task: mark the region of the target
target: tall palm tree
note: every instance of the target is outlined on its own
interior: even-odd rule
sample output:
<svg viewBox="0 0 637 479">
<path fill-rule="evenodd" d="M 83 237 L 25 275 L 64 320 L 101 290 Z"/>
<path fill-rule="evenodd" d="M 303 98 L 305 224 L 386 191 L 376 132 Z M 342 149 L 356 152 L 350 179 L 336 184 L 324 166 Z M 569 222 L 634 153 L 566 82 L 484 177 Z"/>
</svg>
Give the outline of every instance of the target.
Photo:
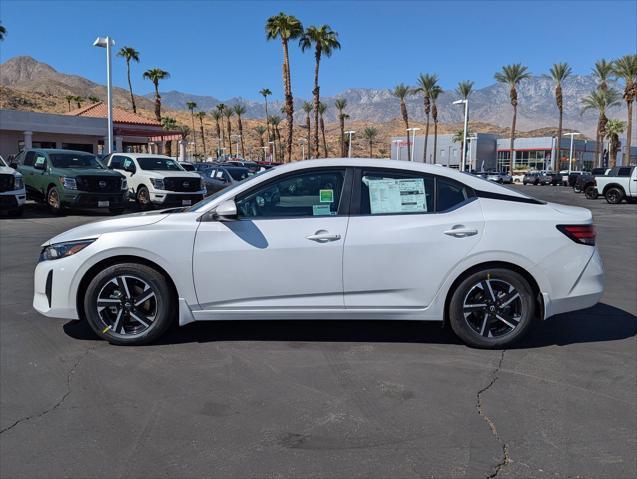
<svg viewBox="0 0 637 479">
<path fill-rule="evenodd" d="M 555 97 L 559 115 L 557 138 L 557 146 L 556 157 L 554 158 L 553 167 L 555 171 L 559 171 L 560 167 L 562 130 L 563 124 L 563 98 L 562 85 L 565 80 L 571 75 L 572 71 L 571 67 L 566 63 L 556 63 L 550 68 L 549 72 L 550 76 L 555 83 Z"/>
<path fill-rule="evenodd" d="M 426 163 L 427 159 L 427 149 L 430 123 L 431 101 L 431 93 L 437 85 L 438 77 L 434 74 L 423 74 L 421 73 L 417 80 L 417 87 L 414 92 L 423 93 L 424 111 L 426 120 L 424 144 L 423 159 L 423 163 Z"/>
<path fill-rule="evenodd" d="M 232 158 L 233 153 L 232 148 L 232 129 L 231 118 L 234 114 L 233 108 L 228 108 L 224 106 L 222 113 L 226 119 L 227 125 L 227 134 L 229 149 L 229 153 Z"/>
<path fill-rule="evenodd" d="M 237 116 L 237 123 L 240 137 L 240 141 L 241 153 L 242 158 L 245 158 L 244 138 L 243 134 L 242 115 L 246 113 L 246 107 L 241 104 L 234 104 L 234 112 Z"/>
<path fill-rule="evenodd" d="M 295 17 L 282 12 L 277 15 L 268 18 L 265 28 L 267 41 L 280 38 L 283 50 L 283 78 L 287 119 L 287 161 L 292 161 L 293 130 L 293 118 L 294 108 L 291 81 L 289 56 L 288 49 L 288 41 L 299 38 L 303 33 L 303 27 L 301 22 Z"/>
<path fill-rule="evenodd" d="M 456 88 L 456 94 L 464 100 L 468 102 L 469 97 L 473 91 L 474 82 L 469 80 L 464 81 L 460 81 Z M 464 143 L 464 139 L 461 142 L 462 149 L 461 158 L 462 154 L 466 153 L 467 146 Z M 467 125 L 469 120 L 469 116 L 468 103 L 467 104 Z M 467 137 L 470 135 L 467 131 Z"/>
<path fill-rule="evenodd" d="M 608 61 L 605 59 L 601 59 L 596 62 L 594 67 L 592 69 L 592 73 L 597 83 L 599 89 L 603 90 L 607 90 L 609 86 L 608 83 L 612 80 L 613 74 L 613 62 Z"/>
<path fill-rule="evenodd" d="M 437 163 L 436 162 L 437 154 L 437 137 L 438 117 L 437 100 L 439 96 L 443 91 L 441 87 L 437 85 L 435 85 L 430 92 L 431 107 L 431 111 L 432 119 L 434 123 L 434 132 L 433 155 L 433 164 Z"/>
<path fill-rule="evenodd" d="M 0 23 L 0 41 L 3 41 L 6 35 L 6 28 L 2 25 Z"/>
<path fill-rule="evenodd" d="M 617 153 L 619 149 L 619 136 L 624 132 L 626 125 L 624 122 L 616 119 L 612 119 L 607 122 L 606 127 L 606 137 L 609 141 L 609 160 L 610 162 L 609 167 L 612 168 L 616 166 L 617 161 Z"/>
<path fill-rule="evenodd" d="M 261 125 L 257 125 L 257 126 L 253 128 L 258 137 L 259 141 L 259 145 L 261 149 L 262 152 L 263 150 L 263 161 L 267 160 L 266 159 L 265 144 L 263 136 L 268 130 L 267 128 Z"/>
<path fill-rule="evenodd" d="M 220 103 L 216 105 L 217 110 L 223 117 L 224 113 L 225 108 L 226 110 L 226 105 L 222 103 Z M 222 148 L 225 148 L 225 129 L 223 126 L 223 121 L 222 123 L 221 136 Z"/>
<path fill-rule="evenodd" d="M 74 96 L 73 99 L 73 101 L 75 101 L 78 109 L 81 108 L 82 103 L 83 99 L 83 97 L 79 96 Z"/>
<path fill-rule="evenodd" d="M 155 68 L 147 70 L 143 74 L 143 78 L 149 80 L 153 83 L 155 91 L 155 114 L 157 121 L 161 121 L 161 97 L 159 93 L 159 81 L 170 78 L 170 74 L 166 71 L 159 68 Z"/>
<path fill-rule="evenodd" d="M 627 106 L 627 112 L 626 141 L 625 155 L 626 160 L 622 160 L 624 165 L 630 164 L 630 151 L 631 153 L 632 132 L 633 102 L 637 99 L 637 55 L 626 55 L 616 60 L 613 64 L 613 70 L 615 75 L 623 80 L 625 84 L 623 96 Z"/>
<path fill-rule="evenodd" d="M 372 158 L 373 156 L 373 142 L 377 136 L 378 134 L 378 130 L 374 127 L 366 127 L 363 131 L 363 137 L 368 141 L 369 151 L 369 157 Z"/>
<path fill-rule="evenodd" d="M 308 149 L 313 152 L 310 156 L 319 157 L 319 148 L 318 129 L 319 117 L 318 106 L 320 101 L 319 72 L 320 63 L 322 55 L 330 57 L 335 49 L 340 49 L 341 46 L 338 40 L 338 33 L 334 32 L 329 25 L 323 25 L 319 27 L 315 26 L 311 26 L 306 29 L 300 40 L 300 44 L 302 51 L 314 46 L 315 65 L 314 78 L 313 100 L 314 118 L 314 140 L 313 144 L 308 143 Z"/>
<path fill-rule="evenodd" d="M 217 139 L 217 143 L 220 147 L 222 138 L 221 134 L 220 121 L 221 119 L 222 121 L 222 114 L 220 110 L 216 109 L 210 112 L 211 117 L 214 119 L 215 123 Z M 220 152 L 218 148 L 217 152 L 217 156 L 218 158 Z"/>
<path fill-rule="evenodd" d="M 310 114 L 314 109 L 314 105 L 307 101 L 303 101 L 302 108 L 306 115 L 305 122 L 305 127 L 307 130 L 306 135 L 306 139 L 308 147 L 308 157 L 312 157 L 312 146 L 311 139 L 312 135 L 311 128 L 311 121 Z M 315 124 L 315 129 L 318 133 L 318 126 L 319 125 Z M 318 116 L 318 111 L 316 113 Z"/>
<path fill-rule="evenodd" d="M 345 140 L 344 125 L 344 121 L 347 117 L 344 111 L 347 105 L 347 100 L 343 98 L 340 98 L 335 101 L 335 106 L 338 111 L 338 116 L 340 132 L 340 139 L 339 143 L 340 147 L 340 157 L 346 157 L 345 148 Z"/>
<path fill-rule="evenodd" d="M 272 126 L 273 130 L 272 133 L 273 139 L 270 141 L 274 141 L 275 148 L 276 150 L 275 161 L 279 161 L 283 156 L 283 152 L 281 146 L 281 138 L 279 128 L 279 126 L 282 118 L 276 115 L 269 116 L 269 122 Z"/>
<path fill-rule="evenodd" d="M 186 105 L 191 114 L 192 131 L 195 132 L 194 115 L 194 111 L 197 107 L 198 106 L 196 102 L 192 101 L 187 101 Z M 194 146 L 194 153 L 196 156 L 197 152 L 197 148 L 196 139 L 195 137 Z"/>
<path fill-rule="evenodd" d="M 70 113 L 71 109 L 71 102 L 74 101 L 75 97 L 74 95 L 66 95 L 65 98 L 68 104 L 68 109 Z"/>
<path fill-rule="evenodd" d="M 323 116 L 327 109 L 327 105 L 321 102 L 319 102 L 318 110 L 319 114 L 319 119 L 323 146 L 324 158 L 327 158 L 328 154 L 325 131 L 324 117 Z"/>
<path fill-rule="evenodd" d="M 132 89 L 131 79 L 130 72 L 130 62 L 133 61 L 139 63 L 139 52 L 132 47 L 124 46 L 119 51 L 116 55 L 124 58 L 126 62 L 127 68 L 127 77 L 133 112 L 136 113 L 136 105 Z"/>
<path fill-rule="evenodd" d="M 595 110 L 598 112 L 597 135 L 598 140 L 596 146 L 596 159 L 598 168 L 602 166 L 601 149 L 600 143 L 606 137 L 606 126 L 608 122 L 606 115 L 607 110 L 612 107 L 620 105 L 619 100 L 620 96 L 618 92 L 612 89 L 597 89 L 585 97 L 581 100 L 582 106 L 582 112 L 589 110 Z"/>
<path fill-rule="evenodd" d="M 202 153 L 205 158 L 206 154 L 206 148 L 204 131 L 203 120 L 206 116 L 206 114 L 204 111 L 200 111 L 196 113 L 196 117 L 199 119 L 200 127 L 200 131 L 202 143 Z"/>
<path fill-rule="evenodd" d="M 175 119 L 170 117 L 162 117 L 161 124 L 164 129 L 170 131 L 177 129 L 177 123 Z M 166 151 L 163 153 L 171 157 L 172 151 L 172 140 L 166 140 Z"/>
<path fill-rule="evenodd" d="M 517 87 L 522 81 L 531 77 L 527 67 L 519 63 L 517 64 L 505 65 L 500 72 L 497 72 L 494 76 L 497 82 L 507 85 L 509 88 L 509 92 L 510 102 L 513 108 L 513 113 L 511 129 L 510 148 L 510 162 L 509 171 L 512 176 L 513 174 L 515 155 L 514 147 L 518 100 Z"/>
<path fill-rule="evenodd" d="M 405 129 L 409 128 L 408 114 L 406 105 L 405 100 L 406 96 L 412 93 L 411 89 L 407 86 L 402 83 L 390 90 L 390 93 L 400 101 L 400 107 L 402 119 L 405 125 Z M 409 133 L 407 130 L 407 157 L 411 160 L 411 147 L 409 137 Z"/>
<path fill-rule="evenodd" d="M 267 97 L 272 94 L 271 90 L 267 88 L 263 88 L 258 92 L 264 97 L 265 103 L 265 120 L 267 132 L 267 137 L 268 141 L 271 141 L 270 128 L 268 108 L 268 102 Z"/>
</svg>

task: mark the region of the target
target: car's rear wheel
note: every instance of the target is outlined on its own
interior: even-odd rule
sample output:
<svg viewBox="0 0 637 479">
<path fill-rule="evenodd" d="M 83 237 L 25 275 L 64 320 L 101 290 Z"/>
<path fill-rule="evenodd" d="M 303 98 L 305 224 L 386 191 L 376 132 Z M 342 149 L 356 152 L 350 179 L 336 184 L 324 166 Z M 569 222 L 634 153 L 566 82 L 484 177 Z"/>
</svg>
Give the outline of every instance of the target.
<svg viewBox="0 0 637 479">
<path fill-rule="evenodd" d="M 594 186 L 590 185 L 585 188 L 584 193 L 586 198 L 589 199 L 593 200 L 598 198 L 599 194 L 597 188 Z"/>
<path fill-rule="evenodd" d="M 624 197 L 624 192 L 619 188 L 615 187 L 611 187 L 606 191 L 605 196 L 606 201 L 610 204 L 620 204 Z"/>
<path fill-rule="evenodd" d="M 523 336 L 531 325 L 535 316 L 536 306 L 532 288 L 524 277 L 518 273 L 508 269 L 496 268 L 483 270 L 472 274 L 460 283 L 453 294 L 449 306 L 449 318 L 452 329 L 467 345 L 479 348 L 505 348 Z"/>
<path fill-rule="evenodd" d="M 84 313 L 91 327 L 96 334 L 113 344 L 122 345 L 140 345 L 149 343 L 160 337 L 170 326 L 176 314 L 176 304 L 173 292 L 166 278 L 158 271 L 148 266 L 134 263 L 112 265 L 99 273 L 89 283 L 84 300 Z"/>
</svg>

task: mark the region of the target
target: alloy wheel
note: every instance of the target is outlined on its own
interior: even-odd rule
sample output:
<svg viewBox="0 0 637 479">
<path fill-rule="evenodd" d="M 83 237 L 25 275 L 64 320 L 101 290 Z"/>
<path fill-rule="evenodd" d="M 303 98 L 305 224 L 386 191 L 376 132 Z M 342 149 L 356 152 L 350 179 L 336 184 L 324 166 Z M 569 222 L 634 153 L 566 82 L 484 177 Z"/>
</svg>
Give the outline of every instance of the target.
<svg viewBox="0 0 637 479">
<path fill-rule="evenodd" d="M 57 191 L 54 188 L 50 190 L 48 200 L 50 207 L 57 210 L 59 208 L 60 204 L 59 195 Z"/>
<path fill-rule="evenodd" d="M 488 278 L 480 281 L 471 288 L 465 297 L 463 303 L 463 316 L 469 327 L 476 333 L 485 338 L 497 338 L 511 333 L 518 325 L 522 317 L 522 301 L 519 293 L 514 286 L 504 280 Z"/>
</svg>

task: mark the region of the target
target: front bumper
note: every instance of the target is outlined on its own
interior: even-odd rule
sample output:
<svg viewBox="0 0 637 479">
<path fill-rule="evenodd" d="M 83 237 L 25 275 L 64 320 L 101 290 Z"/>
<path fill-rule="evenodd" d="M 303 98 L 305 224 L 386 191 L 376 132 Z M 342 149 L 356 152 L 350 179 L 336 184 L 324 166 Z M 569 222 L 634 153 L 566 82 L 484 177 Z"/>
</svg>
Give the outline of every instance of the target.
<svg viewBox="0 0 637 479">
<path fill-rule="evenodd" d="M 168 207 L 173 206 L 188 206 L 193 205 L 203 199 L 206 192 L 206 189 L 194 192 L 181 192 L 159 191 L 150 191 L 151 202 L 156 205 Z"/>
<path fill-rule="evenodd" d="M 79 208 L 97 208 L 101 207 L 116 208 L 125 208 L 128 202 L 128 192 L 124 191 L 111 193 L 100 193 L 76 191 L 75 190 L 71 191 L 66 190 L 61 195 L 61 200 L 64 205 Z M 108 206 L 101 206 L 99 205 L 104 202 L 108 202 Z"/>
<path fill-rule="evenodd" d="M 79 264 L 74 261 L 74 256 L 50 261 L 39 262 L 36 267 L 34 275 L 34 288 L 33 307 L 40 313 L 46 316 L 51 317 L 70 319 L 78 319 L 74 297 L 72 290 L 73 278 Z"/>
<path fill-rule="evenodd" d="M 26 192 L 23 188 L 22 190 L 17 190 L 4 192 L 0 193 L 0 210 L 11 210 L 19 208 L 23 206 L 26 202 Z"/>
</svg>

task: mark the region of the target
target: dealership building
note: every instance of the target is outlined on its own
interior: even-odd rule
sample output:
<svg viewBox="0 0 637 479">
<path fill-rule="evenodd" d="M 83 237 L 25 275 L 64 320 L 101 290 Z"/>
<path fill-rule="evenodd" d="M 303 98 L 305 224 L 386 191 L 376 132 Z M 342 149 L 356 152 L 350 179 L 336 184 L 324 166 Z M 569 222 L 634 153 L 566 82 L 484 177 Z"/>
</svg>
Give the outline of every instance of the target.
<svg viewBox="0 0 637 479">
<path fill-rule="evenodd" d="M 553 158 L 559 157 L 559 170 L 568 169 L 571 143 L 570 138 L 563 138 L 558 146 L 555 136 L 542 137 L 516 138 L 514 146 L 514 169 L 523 170 L 549 170 L 553 168 Z M 478 171 L 495 169 L 499 171 L 508 170 L 512 157 L 509 138 L 498 138 L 494 135 L 478 133 L 469 138 L 467 142 L 467 163 L 471 168 Z M 453 142 L 453 134 L 438 135 L 436 143 L 436 157 L 434 162 L 434 135 L 428 135 L 426 163 L 434 163 L 455 168 L 459 167 L 461 159 L 461 142 Z M 596 141 L 574 139 L 573 144 L 573 155 L 572 170 L 589 170 L 595 166 Z M 407 136 L 392 138 L 391 151 L 391 159 L 408 160 Z M 423 162 L 425 135 L 410 137 L 410 146 L 413 146 L 413 161 Z M 637 146 L 632 146 L 631 151 L 631 161 L 623 162 L 622 151 L 618 152 L 617 164 L 635 164 L 637 160 Z M 608 160 L 606 152 L 602 149 L 606 164 Z"/>
</svg>

